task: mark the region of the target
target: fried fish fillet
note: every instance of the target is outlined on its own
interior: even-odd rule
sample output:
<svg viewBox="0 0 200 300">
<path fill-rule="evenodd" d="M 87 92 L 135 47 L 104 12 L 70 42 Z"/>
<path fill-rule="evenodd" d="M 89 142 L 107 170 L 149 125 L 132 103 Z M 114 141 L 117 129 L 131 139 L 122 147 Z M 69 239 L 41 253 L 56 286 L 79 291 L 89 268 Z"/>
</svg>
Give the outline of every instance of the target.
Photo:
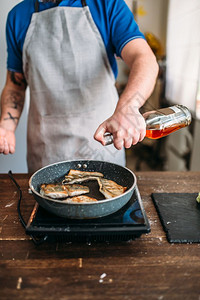
<svg viewBox="0 0 200 300">
<path fill-rule="evenodd" d="M 66 174 L 64 181 L 63 179 L 63 184 L 68 184 L 79 183 L 84 181 L 93 180 L 97 180 L 97 178 L 105 176 L 102 173 L 98 172 L 88 172 L 84 171 L 76 170 L 71 169 L 68 174 L 67 176 Z"/>
<path fill-rule="evenodd" d="M 83 186 L 78 184 L 72 184 L 68 185 L 58 184 L 42 184 L 41 186 L 40 193 L 41 195 L 49 197 L 55 199 L 61 199 L 65 198 L 69 196 L 76 196 L 84 194 L 89 193 L 89 189 L 87 186 Z"/>
<path fill-rule="evenodd" d="M 84 196 L 78 196 L 70 198 L 68 198 L 62 202 L 71 203 L 86 203 L 97 202 L 98 200 L 94 198 L 83 195 Z"/>
<path fill-rule="evenodd" d="M 62 199 L 68 197 L 68 193 L 64 185 L 60 184 L 42 184 L 40 188 L 40 193 L 42 196 L 46 196 L 55 199 Z"/>
<path fill-rule="evenodd" d="M 67 190 L 69 196 L 71 197 L 80 195 L 84 194 L 89 193 L 89 187 L 77 184 L 66 184 L 68 185 L 64 185 L 66 190 Z"/>
<path fill-rule="evenodd" d="M 106 179 L 102 178 L 98 178 L 99 187 L 100 187 L 99 191 L 104 195 L 106 199 L 113 198 L 119 196 L 124 193 L 127 189 L 127 187 L 124 187 L 111 180 Z"/>
</svg>

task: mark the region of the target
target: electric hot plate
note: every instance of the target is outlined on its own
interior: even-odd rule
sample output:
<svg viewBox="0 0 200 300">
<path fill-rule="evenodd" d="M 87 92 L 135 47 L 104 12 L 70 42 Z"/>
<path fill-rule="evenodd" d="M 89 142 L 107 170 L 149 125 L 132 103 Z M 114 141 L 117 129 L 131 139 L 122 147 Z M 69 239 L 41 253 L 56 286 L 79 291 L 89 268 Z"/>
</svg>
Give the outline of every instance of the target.
<svg viewBox="0 0 200 300">
<path fill-rule="evenodd" d="M 136 188 L 131 198 L 127 204 L 118 211 L 108 216 L 94 219 L 90 219 L 78 220 L 59 217 L 47 211 L 36 203 L 26 226 L 26 233 L 31 236 L 34 240 L 38 240 L 54 242 L 73 242 L 88 241 L 86 242 L 94 241 L 98 242 L 103 241 L 129 241 L 139 237 L 143 234 L 150 232 L 150 225 L 146 215 L 138 188 Z"/>
</svg>

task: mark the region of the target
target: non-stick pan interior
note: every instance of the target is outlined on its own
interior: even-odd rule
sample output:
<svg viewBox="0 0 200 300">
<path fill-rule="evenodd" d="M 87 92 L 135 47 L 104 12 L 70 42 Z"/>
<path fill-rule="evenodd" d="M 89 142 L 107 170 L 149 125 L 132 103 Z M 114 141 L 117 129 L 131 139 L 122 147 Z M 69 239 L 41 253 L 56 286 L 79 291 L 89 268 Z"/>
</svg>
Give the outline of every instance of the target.
<svg viewBox="0 0 200 300">
<path fill-rule="evenodd" d="M 104 178 L 112 180 L 121 185 L 128 188 L 127 190 L 131 188 L 135 182 L 135 178 L 133 173 L 129 170 L 119 165 L 107 162 L 102 161 L 88 160 L 81 160 L 79 161 L 68 161 L 56 163 L 43 168 L 34 173 L 30 181 L 31 186 L 35 191 L 39 193 L 40 188 L 41 184 L 46 183 L 46 184 L 50 183 L 61 182 L 71 169 L 74 169 L 82 171 L 96 172 L 100 172 L 104 174 Z M 93 182 L 91 187 L 95 186 Z M 97 194 L 95 196 L 99 198 Z"/>
</svg>

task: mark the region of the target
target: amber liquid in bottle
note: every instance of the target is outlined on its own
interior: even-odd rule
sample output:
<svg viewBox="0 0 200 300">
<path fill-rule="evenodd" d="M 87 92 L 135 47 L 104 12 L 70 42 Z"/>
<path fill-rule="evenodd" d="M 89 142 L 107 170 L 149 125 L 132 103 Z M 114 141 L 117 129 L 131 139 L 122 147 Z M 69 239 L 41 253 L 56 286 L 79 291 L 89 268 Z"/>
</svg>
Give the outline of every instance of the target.
<svg viewBox="0 0 200 300">
<path fill-rule="evenodd" d="M 164 137 L 175 131 L 180 129 L 186 126 L 184 124 L 172 126 L 164 129 L 160 129 L 146 130 L 146 137 L 152 139 L 158 139 L 162 137 Z"/>
<path fill-rule="evenodd" d="M 152 139 L 158 139 L 165 136 L 169 135 L 169 134 L 189 125 L 191 121 L 191 115 L 188 109 L 185 107 L 181 105 L 177 105 L 166 108 L 160 109 L 156 111 L 152 111 L 144 113 L 143 115 L 145 119 L 146 125 L 146 137 Z"/>
</svg>

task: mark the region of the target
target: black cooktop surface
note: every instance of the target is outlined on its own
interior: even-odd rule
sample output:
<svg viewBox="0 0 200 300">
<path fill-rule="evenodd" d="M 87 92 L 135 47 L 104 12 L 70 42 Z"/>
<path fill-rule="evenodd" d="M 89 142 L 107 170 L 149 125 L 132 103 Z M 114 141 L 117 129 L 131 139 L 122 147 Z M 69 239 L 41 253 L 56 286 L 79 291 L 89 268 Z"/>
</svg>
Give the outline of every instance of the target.
<svg viewBox="0 0 200 300">
<path fill-rule="evenodd" d="M 150 232 L 150 227 L 137 186 L 129 202 L 117 212 L 108 216 L 94 219 L 90 219 L 78 220 L 59 217 L 47 211 L 36 203 L 26 227 L 26 233 L 33 236 L 38 237 L 45 236 L 46 239 L 50 241 L 81 241 L 85 240 L 100 241 L 122 240 L 124 241 L 134 239 L 141 236 L 141 234 Z"/>
</svg>

